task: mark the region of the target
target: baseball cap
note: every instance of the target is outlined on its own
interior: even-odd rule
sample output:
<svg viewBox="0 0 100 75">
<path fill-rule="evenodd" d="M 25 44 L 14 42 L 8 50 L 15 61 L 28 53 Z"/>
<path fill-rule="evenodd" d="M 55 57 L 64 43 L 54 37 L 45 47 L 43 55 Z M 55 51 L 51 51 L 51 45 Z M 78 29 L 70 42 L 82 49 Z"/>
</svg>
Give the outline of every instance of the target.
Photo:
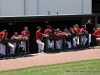
<svg viewBox="0 0 100 75">
<path fill-rule="evenodd" d="M 66 28 L 64 31 L 68 31 Z"/>
<path fill-rule="evenodd" d="M 91 19 L 87 20 L 91 22 L 92 20 Z"/>
<path fill-rule="evenodd" d="M 82 25 L 82 28 L 86 27 L 84 26 L 86 25 Z"/>
<path fill-rule="evenodd" d="M 42 28 L 39 26 L 37 26 L 37 29 Z"/>
<path fill-rule="evenodd" d="M 13 33 L 16 34 L 18 34 L 18 32 Z"/>
<path fill-rule="evenodd" d="M 58 27 L 57 30 L 60 30 Z"/>
<path fill-rule="evenodd" d="M 70 30 L 74 28 L 70 27 L 69 30 Z"/>
<path fill-rule="evenodd" d="M 59 31 L 57 30 L 59 29 L 55 29 L 55 32 Z"/>
<path fill-rule="evenodd" d="M 8 33 L 7 32 L 6 28 L 4 31 L 3 29 L 4 33 Z"/>
<path fill-rule="evenodd" d="M 78 24 L 75 24 L 76 27 Z"/>
<path fill-rule="evenodd" d="M 47 24 L 47 28 L 50 28 L 52 26 L 48 25 Z"/>
</svg>

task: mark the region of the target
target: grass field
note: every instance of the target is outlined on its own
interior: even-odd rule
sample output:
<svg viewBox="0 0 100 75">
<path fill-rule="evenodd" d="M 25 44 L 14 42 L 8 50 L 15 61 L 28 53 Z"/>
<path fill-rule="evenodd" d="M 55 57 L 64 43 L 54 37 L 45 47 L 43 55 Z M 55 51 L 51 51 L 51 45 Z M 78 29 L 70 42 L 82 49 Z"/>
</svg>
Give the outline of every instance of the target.
<svg viewBox="0 0 100 75">
<path fill-rule="evenodd" d="M 0 75 L 100 75 L 100 59 L 97 59 L 93 60 L 87 60 L 83 61 L 71 62 L 59 64 L 50 65 L 44 66 L 38 66 L 26 68 L 11 70 L 6 71 L 2 71 L 1 70 Z"/>
</svg>

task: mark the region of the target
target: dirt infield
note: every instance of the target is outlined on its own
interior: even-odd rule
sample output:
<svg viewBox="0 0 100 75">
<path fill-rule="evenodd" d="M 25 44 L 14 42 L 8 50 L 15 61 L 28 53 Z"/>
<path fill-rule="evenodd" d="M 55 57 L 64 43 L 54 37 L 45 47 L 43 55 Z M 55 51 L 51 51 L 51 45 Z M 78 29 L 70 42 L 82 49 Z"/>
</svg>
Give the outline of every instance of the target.
<svg viewBox="0 0 100 75">
<path fill-rule="evenodd" d="M 40 54 L 34 54 L 29 57 L 24 57 L 12 59 L 6 59 L 0 60 L 0 71 L 7 70 L 16 69 L 29 67 L 33 66 L 48 65 L 52 64 L 63 63 L 75 61 L 85 60 L 94 59 L 99 59 L 100 57 L 100 49 L 98 48 L 94 48 L 96 49 L 88 49 L 77 51 L 64 52 L 56 53 L 52 53 L 44 54 L 46 53 Z"/>
</svg>

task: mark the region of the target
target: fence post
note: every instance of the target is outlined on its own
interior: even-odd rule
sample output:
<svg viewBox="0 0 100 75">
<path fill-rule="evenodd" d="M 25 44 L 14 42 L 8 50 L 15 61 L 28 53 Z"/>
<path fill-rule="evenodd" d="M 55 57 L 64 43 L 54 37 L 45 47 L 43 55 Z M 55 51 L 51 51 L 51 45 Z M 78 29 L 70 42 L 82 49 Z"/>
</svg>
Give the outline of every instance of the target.
<svg viewBox="0 0 100 75">
<path fill-rule="evenodd" d="M 17 42 L 17 52 L 19 55 L 19 42 Z"/>
<path fill-rule="evenodd" d="M 89 46 L 89 34 L 87 34 L 88 36 L 88 48 Z"/>
<path fill-rule="evenodd" d="M 8 43 L 6 43 L 6 59 L 8 56 Z"/>
<path fill-rule="evenodd" d="M 72 38 L 72 42 L 71 45 L 72 43 L 72 48 L 74 48 L 73 43 L 73 37 L 74 39 L 73 34 L 71 38 Z"/>
<path fill-rule="evenodd" d="M 27 47 L 26 51 L 27 49 L 27 56 L 29 53 L 29 38 L 26 42 L 26 49 Z"/>
<path fill-rule="evenodd" d="M 54 49 L 58 48 L 56 46 L 56 39 L 54 39 Z"/>
<path fill-rule="evenodd" d="M 63 48 L 65 48 L 65 36 L 63 39 Z"/>
<path fill-rule="evenodd" d="M 44 52 L 47 52 L 48 47 L 47 38 L 48 37 L 43 37 L 44 43 Z"/>
<path fill-rule="evenodd" d="M 81 39 L 82 35 L 80 33 L 79 35 L 79 46 L 81 49 Z"/>
</svg>

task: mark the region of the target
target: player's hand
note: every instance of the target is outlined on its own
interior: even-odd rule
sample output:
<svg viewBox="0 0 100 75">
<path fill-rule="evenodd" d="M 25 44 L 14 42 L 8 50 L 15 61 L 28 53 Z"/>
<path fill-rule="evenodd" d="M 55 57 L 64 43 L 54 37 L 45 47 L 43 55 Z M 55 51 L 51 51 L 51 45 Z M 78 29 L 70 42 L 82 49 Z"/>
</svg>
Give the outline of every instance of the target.
<svg viewBox="0 0 100 75">
<path fill-rule="evenodd" d="M 65 35 L 68 36 L 68 34 Z"/>
<path fill-rule="evenodd" d="M 88 34 L 88 32 L 86 30 L 86 34 Z"/>
</svg>

